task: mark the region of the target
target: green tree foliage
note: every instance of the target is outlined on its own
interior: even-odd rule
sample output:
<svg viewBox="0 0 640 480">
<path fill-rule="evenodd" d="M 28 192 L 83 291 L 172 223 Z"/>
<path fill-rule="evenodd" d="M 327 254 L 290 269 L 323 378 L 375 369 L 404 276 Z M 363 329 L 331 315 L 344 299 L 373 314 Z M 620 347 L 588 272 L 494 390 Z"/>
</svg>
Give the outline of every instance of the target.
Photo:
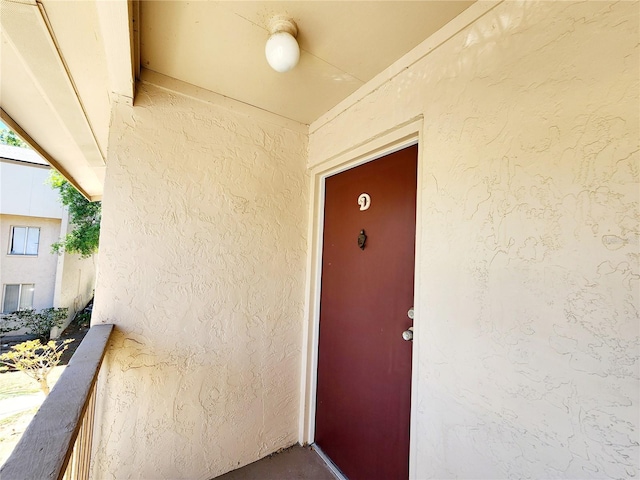
<svg viewBox="0 0 640 480">
<path fill-rule="evenodd" d="M 90 202 L 81 194 L 57 171 L 52 170 L 49 182 L 51 186 L 59 191 L 62 204 L 68 207 L 70 220 L 74 227 L 64 238 L 52 245 L 52 252 L 59 254 L 64 252 L 80 254 L 84 258 L 91 256 L 98 251 L 101 214 L 101 202 Z"/>
<path fill-rule="evenodd" d="M 15 146 L 23 148 L 28 148 L 28 145 L 19 138 L 13 131 L 4 129 L 0 129 L 0 144 Z"/>
<path fill-rule="evenodd" d="M 59 364 L 62 354 L 73 340 L 68 339 L 61 342 L 51 341 L 43 344 L 38 340 L 27 341 L 16 345 L 9 351 L 0 355 L 0 371 L 5 371 L 11 369 L 19 370 L 35 380 L 39 385 L 44 394 L 48 396 L 50 389 L 47 380 L 47 378 L 52 369 Z"/>
<path fill-rule="evenodd" d="M 49 338 L 51 330 L 55 327 L 61 327 L 68 315 L 68 308 L 65 307 L 61 308 L 47 308 L 37 312 L 33 309 L 24 309 L 13 313 L 13 315 L 23 327 L 27 328 L 30 334 L 36 335 L 44 344 Z"/>
</svg>

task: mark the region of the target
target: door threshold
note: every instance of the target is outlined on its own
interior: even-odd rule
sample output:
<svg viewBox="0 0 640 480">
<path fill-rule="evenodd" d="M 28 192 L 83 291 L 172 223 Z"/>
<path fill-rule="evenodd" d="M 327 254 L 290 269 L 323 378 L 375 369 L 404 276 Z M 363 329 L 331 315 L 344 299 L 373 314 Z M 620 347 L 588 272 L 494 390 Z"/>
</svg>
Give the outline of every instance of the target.
<svg viewBox="0 0 640 480">
<path fill-rule="evenodd" d="M 333 462 L 315 443 L 310 445 L 313 449 L 324 462 L 331 472 L 336 478 L 338 480 L 348 480 L 348 479 Z"/>
</svg>

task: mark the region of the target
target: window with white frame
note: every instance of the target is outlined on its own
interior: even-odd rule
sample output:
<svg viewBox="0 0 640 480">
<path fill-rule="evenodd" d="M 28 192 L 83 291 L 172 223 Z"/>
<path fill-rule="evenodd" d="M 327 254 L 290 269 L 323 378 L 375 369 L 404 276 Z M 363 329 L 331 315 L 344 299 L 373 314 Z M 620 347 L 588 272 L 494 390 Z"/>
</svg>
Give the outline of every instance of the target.
<svg viewBox="0 0 640 480">
<path fill-rule="evenodd" d="M 12 226 L 11 229 L 10 245 L 9 250 L 9 255 L 37 255 L 38 253 L 40 227 L 32 227 Z"/>
<path fill-rule="evenodd" d="M 2 313 L 12 313 L 19 310 L 33 308 L 33 302 L 35 286 L 34 284 L 6 284 L 4 287 L 3 296 Z"/>
</svg>

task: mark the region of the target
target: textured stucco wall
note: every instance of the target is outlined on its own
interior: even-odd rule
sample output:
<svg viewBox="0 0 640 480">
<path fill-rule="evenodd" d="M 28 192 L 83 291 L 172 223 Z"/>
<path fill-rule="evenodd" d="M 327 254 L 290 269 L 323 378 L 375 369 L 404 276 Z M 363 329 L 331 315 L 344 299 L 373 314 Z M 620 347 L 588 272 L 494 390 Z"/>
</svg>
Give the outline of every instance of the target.
<svg viewBox="0 0 640 480">
<path fill-rule="evenodd" d="M 64 324 L 59 327 L 54 328 L 52 332 L 52 337 L 56 338 L 71 322 L 77 312 L 84 308 L 93 296 L 95 287 L 97 254 L 87 258 L 83 258 L 79 255 L 65 253 L 58 257 L 58 264 L 56 280 L 56 291 L 54 297 L 54 306 L 59 307 L 67 307 L 69 311 L 67 319 Z"/>
<path fill-rule="evenodd" d="M 85 307 L 93 295 L 95 286 L 96 266 L 96 255 L 87 258 L 83 258 L 79 255 L 75 254 L 64 254 L 64 258 L 60 302 L 60 306 L 66 306 L 72 311 L 76 312 Z"/>
<path fill-rule="evenodd" d="M 114 322 L 118 328 L 109 346 L 100 383 L 93 467 L 95 478 L 206 479 L 262 457 L 297 440 L 300 362 L 309 178 L 305 173 L 306 135 L 143 84 L 138 91 L 135 107 L 117 105 L 113 114 L 104 199 L 98 276 L 93 322 Z"/>
<path fill-rule="evenodd" d="M 31 283 L 35 284 L 33 307 L 38 310 L 53 307 L 57 264 L 58 256 L 51 253 L 51 245 L 59 239 L 61 219 L 32 217 L 13 215 L 0 215 L 0 266 L 0 298 L 4 292 L 3 284 L 26 284 Z M 40 227 L 39 247 L 37 256 L 9 255 L 10 234 L 12 226 Z"/>
<path fill-rule="evenodd" d="M 325 125 L 313 130 L 309 140 L 309 162 L 311 166 L 419 115 L 424 115 L 421 191 L 421 252 L 415 345 L 419 349 L 416 416 L 413 433 L 417 478 L 637 478 L 639 457 L 639 231 L 639 99 L 638 2 L 505 2 Z"/>
</svg>

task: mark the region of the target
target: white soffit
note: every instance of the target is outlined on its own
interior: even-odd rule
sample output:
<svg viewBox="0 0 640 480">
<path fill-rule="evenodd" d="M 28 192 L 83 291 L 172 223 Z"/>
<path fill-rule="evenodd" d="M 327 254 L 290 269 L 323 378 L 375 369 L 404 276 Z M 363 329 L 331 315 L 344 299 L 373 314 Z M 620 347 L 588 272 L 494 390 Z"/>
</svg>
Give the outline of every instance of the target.
<svg viewBox="0 0 640 480">
<path fill-rule="evenodd" d="M 108 132 L 109 102 L 100 98 L 100 81 L 93 72 L 78 75 L 79 82 L 72 82 L 47 25 L 47 21 L 35 2 L 1 0 L 0 6 L 1 37 L 0 86 L 0 103 L 3 113 L 24 130 L 50 162 L 74 180 L 88 197 L 95 199 L 101 196 L 104 177 L 104 155 L 99 146 L 98 137 L 105 148 Z M 96 66 L 93 60 L 71 54 L 69 59 L 71 64 L 81 68 L 86 64 L 88 70 Z M 81 49 L 85 55 L 95 54 L 96 47 L 87 47 L 85 42 Z M 83 17 L 71 14 L 72 21 L 82 25 Z M 84 90 L 86 96 L 84 104 L 80 101 L 77 92 Z M 89 120 L 88 113 L 93 115 L 93 125 Z M 65 38 L 65 42 L 73 42 L 73 38 Z M 74 28 L 81 34 L 83 29 Z M 64 38 L 66 32 L 60 32 Z"/>
<path fill-rule="evenodd" d="M 55 40 L 61 51 L 68 70 L 71 74 L 75 86 L 103 157 L 106 157 L 110 116 L 109 77 L 96 8 L 97 1 L 56 1 L 46 0 L 41 2 L 46 13 L 46 17 L 55 35 Z"/>
<path fill-rule="evenodd" d="M 265 1 L 261 2 L 229 1 L 189 2 L 173 1 L 141 1 L 141 62 L 143 67 L 305 124 L 311 123 L 469 7 L 474 1 Z M 267 26 L 271 16 L 289 15 L 298 25 L 301 56 L 299 65 L 292 71 L 280 75 L 269 68 L 264 56 L 264 46 L 269 34 Z"/>
</svg>

